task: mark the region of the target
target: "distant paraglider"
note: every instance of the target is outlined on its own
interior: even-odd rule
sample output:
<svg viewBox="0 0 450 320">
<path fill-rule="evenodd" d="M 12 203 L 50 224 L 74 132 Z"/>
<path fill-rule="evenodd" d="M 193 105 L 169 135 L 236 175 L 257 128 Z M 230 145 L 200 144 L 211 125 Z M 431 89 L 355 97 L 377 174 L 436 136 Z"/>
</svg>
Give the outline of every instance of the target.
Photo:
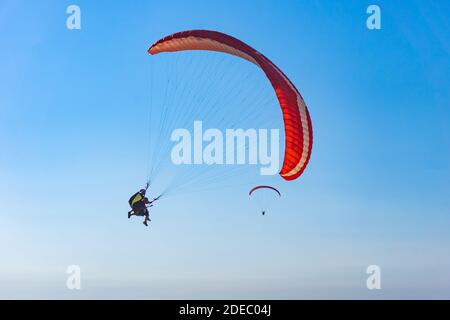
<svg viewBox="0 0 450 320">
<path fill-rule="evenodd" d="M 253 193 L 258 190 L 263 189 L 273 190 L 274 192 L 278 194 L 279 197 L 281 197 L 281 194 L 279 190 L 271 186 L 264 185 L 260 185 L 253 188 L 249 191 L 249 196 L 252 196 Z M 265 208 L 261 210 L 261 214 L 264 215 L 265 215 L 267 210 Z M 266 202 L 267 201 L 267 197 L 265 196 L 262 198 L 266 200 L 262 202 Z"/>
</svg>

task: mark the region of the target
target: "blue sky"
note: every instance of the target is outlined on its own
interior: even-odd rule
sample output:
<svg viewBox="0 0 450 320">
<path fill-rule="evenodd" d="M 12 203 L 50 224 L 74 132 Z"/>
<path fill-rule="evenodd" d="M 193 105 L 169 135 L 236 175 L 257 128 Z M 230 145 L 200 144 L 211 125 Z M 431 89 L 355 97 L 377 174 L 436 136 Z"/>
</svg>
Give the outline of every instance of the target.
<svg viewBox="0 0 450 320">
<path fill-rule="evenodd" d="M 66 28 L 66 8 L 72 1 L 2 1 L 0 5 L 0 227 L 0 298 L 409 298 L 450 298 L 450 257 L 448 253 L 450 216 L 450 73 L 449 4 L 443 2 L 401 1 L 282 1 L 162 1 L 75 1 L 82 11 L 82 29 L 71 31 Z M 157 86 L 151 87 L 151 73 L 156 71 L 161 58 L 169 66 L 171 57 L 150 57 L 146 52 L 149 45 L 166 34 L 189 29 L 209 29 L 225 32 L 249 43 L 276 63 L 298 87 L 309 107 L 314 127 L 314 146 L 310 164 L 301 179 L 289 183 L 276 176 L 258 181 L 279 186 L 284 196 L 264 218 L 246 194 L 252 183 L 235 176 L 243 185 L 230 189 L 220 182 L 213 188 L 200 192 L 180 194 L 163 199 L 152 212 L 152 226 L 146 230 L 139 220 L 126 220 L 127 198 L 146 181 L 149 158 L 145 140 L 149 127 L 146 119 L 150 96 L 156 112 L 161 106 Z M 382 291 L 368 291 L 365 286 L 367 265 L 378 264 L 382 271 Z M 78 264 L 82 271 L 82 291 L 69 291 L 65 287 L 67 265 Z M 366 29 L 366 6 L 375 3 L 381 7 L 383 29 L 374 31 Z M 241 113 L 238 107 L 226 111 L 231 123 L 238 121 Z M 279 110 L 267 108 L 276 125 Z M 268 93 L 269 86 L 257 89 Z"/>
</svg>

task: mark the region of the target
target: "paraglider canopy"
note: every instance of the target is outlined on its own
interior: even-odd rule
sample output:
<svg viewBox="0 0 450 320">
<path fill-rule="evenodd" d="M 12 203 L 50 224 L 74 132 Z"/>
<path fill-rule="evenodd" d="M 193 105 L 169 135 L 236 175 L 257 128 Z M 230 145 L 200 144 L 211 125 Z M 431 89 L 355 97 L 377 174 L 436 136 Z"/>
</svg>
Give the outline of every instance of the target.
<svg viewBox="0 0 450 320">
<path fill-rule="evenodd" d="M 263 185 L 259 185 L 261 186 L 257 186 L 253 188 L 249 191 L 249 195 L 250 197 L 253 193 L 254 192 L 259 189 L 269 189 L 274 190 L 281 198 L 281 193 L 276 188 L 269 186 Z"/>
<path fill-rule="evenodd" d="M 149 54 L 153 55 L 165 52 L 174 52 L 188 50 L 204 50 L 220 52 L 233 55 L 239 57 L 257 65 L 265 74 L 272 85 L 279 102 L 283 116 L 285 131 L 285 148 L 283 165 L 279 173 L 284 180 L 293 180 L 301 176 L 307 165 L 310 159 L 313 141 L 312 126 L 310 115 L 302 96 L 294 85 L 282 71 L 265 56 L 245 43 L 229 35 L 220 32 L 205 30 L 189 30 L 172 34 L 157 41 L 147 50 Z"/>
</svg>

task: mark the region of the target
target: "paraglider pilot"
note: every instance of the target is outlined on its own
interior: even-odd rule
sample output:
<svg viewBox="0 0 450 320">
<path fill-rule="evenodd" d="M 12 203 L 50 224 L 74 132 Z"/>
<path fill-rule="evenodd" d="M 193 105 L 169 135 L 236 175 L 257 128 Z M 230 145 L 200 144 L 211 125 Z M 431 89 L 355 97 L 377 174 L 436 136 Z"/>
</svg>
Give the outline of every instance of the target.
<svg viewBox="0 0 450 320">
<path fill-rule="evenodd" d="M 146 191 L 147 193 L 148 184 L 146 188 L 147 189 L 142 189 L 138 192 L 133 195 L 129 200 L 129 204 L 132 209 L 132 210 L 128 212 L 128 218 L 129 218 L 134 215 L 137 216 L 143 216 L 145 217 L 143 223 L 144 225 L 148 226 L 148 221 L 150 221 L 148 207 L 151 207 L 153 202 L 157 200 L 160 197 L 153 199 L 151 202 L 146 196 Z"/>
</svg>

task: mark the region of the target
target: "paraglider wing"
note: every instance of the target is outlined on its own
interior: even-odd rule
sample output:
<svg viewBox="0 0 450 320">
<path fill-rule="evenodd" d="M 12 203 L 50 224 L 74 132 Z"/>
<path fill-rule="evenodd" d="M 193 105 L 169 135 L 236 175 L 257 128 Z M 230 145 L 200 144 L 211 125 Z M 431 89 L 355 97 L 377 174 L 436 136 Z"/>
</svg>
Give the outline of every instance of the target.
<svg viewBox="0 0 450 320">
<path fill-rule="evenodd" d="M 221 52 L 231 54 L 247 60 L 259 66 L 264 72 L 271 83 L 274 89 L 282 110 L 285 130 L 285 151 L 283 163 L 280 174 L 285 180 L 293 180 L 299 177 L 305 169 L 309 161 L 311 154 L 313 138 L 312 133 L 312 125 L 309 113 L 305 103 L 301 95 L 293 84 L 281 70 L 266 57 L 245 43 L 233 37 L 220 32 L 204 30 L 191 30 L 176 33 L 163 38 L 159 40 L 149 48 L 148 52 L 153 55 L 163 52 L 173 52 L 185 50 L 207 50 Z"/>
<path fill-rule="evenodd" d="M 249 191 L 249 196 L 251 196 L 253 192 L 259 189 L 270 189 L 274 190 L 281 198 L 281 193 L 275 188 L 270 186 L 260 185 L 262 186 L 257 186 L 253 188 Z"/>
</svg>

